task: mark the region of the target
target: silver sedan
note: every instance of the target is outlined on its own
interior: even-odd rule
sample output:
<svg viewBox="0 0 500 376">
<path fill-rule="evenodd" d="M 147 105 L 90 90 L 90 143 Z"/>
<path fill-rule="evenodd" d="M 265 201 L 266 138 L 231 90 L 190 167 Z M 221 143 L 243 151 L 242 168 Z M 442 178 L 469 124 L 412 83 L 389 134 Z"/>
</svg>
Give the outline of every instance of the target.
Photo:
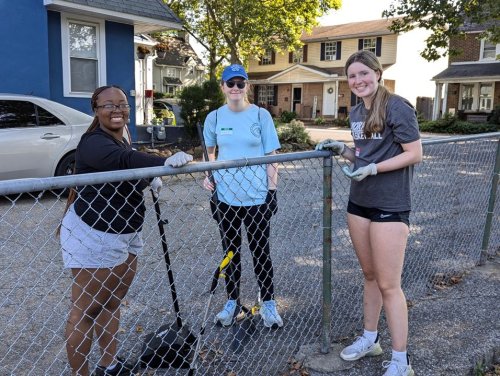
<svg viewBox="0 0 500 376">
<path fill-rule="evenodd" d="M 0 180 L 24 178 L 33 178 L 65 175 L 73 172 L 75 150 L 82 135 L 90 125 L 93 119 L 91 116 L 56 102 L 43 98 L 25 95 L 7 94 L 0 94 Z"/>
</svg>

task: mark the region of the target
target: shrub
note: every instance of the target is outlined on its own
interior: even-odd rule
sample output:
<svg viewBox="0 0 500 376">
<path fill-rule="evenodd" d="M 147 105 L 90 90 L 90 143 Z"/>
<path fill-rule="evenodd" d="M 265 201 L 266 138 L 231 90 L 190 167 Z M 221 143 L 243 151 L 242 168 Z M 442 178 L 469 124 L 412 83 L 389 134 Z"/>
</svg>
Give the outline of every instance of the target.
<svg viewBox="0 0 500 376">
<path fill-rule="evenodd" d="M 491 124 L 500 124 L 500 105 L 499 105 L 497 106 L 496 106 L 491 115 L 488 121 Z"/>
<path fill-rule="evenodd" d="M 278 136 L 281 143 L 291 143 L 306 144 L 310 144 L 311 142 L 310 136 L 305 127 L 303 122 L 294 119 L 287 124 L 282 124 L 278 125 L 277 130 Z"/>
<path fill-rule="evenodd" d="M 314 121 L 315 125 L 324 125 L 326 122 L 324 118 L 322 117 L 316 117 Z"/>
<path fill-rule="evenodd" d="M 492 132 L 498 131 L 500 129 L 498 124 L 480 123 L 475 123 L 457 120 L 455 117 L 453 121 L 449 118 L 444 119 L 440 119 L 433 121 L 424 121 L 419 124 L 420 131 L 424 132 L 439 133 L 464 134 L 474 134 Z"/>
<path fill-rule="evenodd" d="M 281 121 L 284 123 L 290 123 L 292 120 L 297 118 L 297 113 L 292 111 L 293 112 L 287 111 L 283 111 L 280 117 Z"/>
<path fill-rule="evenodd" d="M 184 120 L 185 128 L 187 135 L 192 138 L 197 137 L 197 122 L 203 123 L 209 112 L 221 106 L 224 102 L 224 97 L 217 82 L 213 81 L 207 81 L 200 85 L 196 85 L 185 87 L 179 94 L 181 110 L 180 116 Z"/>
<path fill-rule="evenodd" d="M 332 124 L 337 127 L 350 128 L 349 118 L 342 119 L 338 118 L 334 118 L 336 119 L 333 119 Z"/>
</svg>

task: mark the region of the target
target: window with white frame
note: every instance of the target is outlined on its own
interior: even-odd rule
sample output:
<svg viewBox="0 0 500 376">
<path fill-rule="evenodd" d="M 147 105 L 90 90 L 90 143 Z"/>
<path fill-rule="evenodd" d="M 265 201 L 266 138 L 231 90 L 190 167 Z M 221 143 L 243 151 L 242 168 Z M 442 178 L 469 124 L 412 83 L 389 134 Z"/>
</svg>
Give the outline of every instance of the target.
<svg viewBox="0 0 500 376">
<path fill-rule="evenodd" d="M 261 105 L 263 104 L 268 105 L 273 105 L 274 101 L 274 86 L 272 85 L 259 85 L 258 89 L 258 104 Z"/>
<path fill-rule="evenodd" d="M 363 41 L 363 50 L 366 50 L 376 53 L 376 38 L 364 38 Z"/>
<path fill-rule="evenodd" d="M 292 59 L 293 63 L 302 63 L 303 61 L 303 48 L 299 48 L 301 49 L 298 49 L 293 52 Z"/>
<path fill-rule="evenodd" d="M 474 97 L 473 93 L 474 91 L 474 85 L 468 84 L 463 84 L 462 87 L 461 108 L 463 110 L 472 110 L 473 103 Z"/>
<path fill-rule="evenodd" d="M 337 52 L 337 42 L 326 42 L 325 45 L 325 60 L 336 60 Z"/>
<path fill-rule="evenodd" d="M 176 68 L 171 67 L 167 67 L 165 70 L 165 75 L 166 77 L 179 78 L 180 76 L 180 70 Z"/>
<path fill-rule="evenodd" d="M 488 40 L 482 40 L 481 47 L 481 59 L 490 59 L 494 60 L 496 58 L 497 52 L 497 45 L 492 42 Z"/>
<path fill-rule="evenodd" d="M 178 88 L 178 86 L 174 85 L 166 85 L 165 88 L 165 92 L 169 94 L 175 94 Z"/>
<path fill-rule="evenodd" d="M 270 49 L 266 49 L 265 53 L 262 55 L 261 62 L 262 65 L 269 65 L 273 63 L 272 60 L 272 50 Z"/>
<path fill-rule="evenodd" d="M 479 110 L 492 110 L 493 108 L 493 84 L 485 84 L 481 83 L 479 87 Z"/>
<path fill-rule="evenodd" d="M 63 73 L 63 78 L 64 92 L 66 96 L 90 96 L 98 86 L 105 85 L 106 79 L 105 75 L 104 30 L 104 23 L 100 21 L 95 22 L 84 19 L 73 19 L 63 15 L 61 25 L 62 29 Z"/>
</svg>

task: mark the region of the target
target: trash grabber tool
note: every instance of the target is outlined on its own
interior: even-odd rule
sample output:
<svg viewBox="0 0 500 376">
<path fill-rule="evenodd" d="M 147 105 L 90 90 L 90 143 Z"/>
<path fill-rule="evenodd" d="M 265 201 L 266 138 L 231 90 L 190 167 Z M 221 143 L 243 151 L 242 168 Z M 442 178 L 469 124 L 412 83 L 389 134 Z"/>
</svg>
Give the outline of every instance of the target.
<svg viewBox="0 0 500 376">
<path fill-rule="evenodd" d="M 195 350 L 188 374 L 188 376 L 193 376 L 196 369 L 196 362 L 201 346 L 201 340 L 206 328 L 208 313 L 210 308 L 211 302 L 218 284 L 218 278 L 226 278 L 224 271 L 230 263 L 234 255 L 233 251 L 229 251 L 224 258 L 213 274 L 211 286 L 209 292 L 209 297 L 203 318 L 201 328 L 197 338 Z"/>
<path fill-rule="evenodd" d="M 160 368 L 170 367 L 177 368 L 189 368 L 189 356 L 192 351 L 192 347 L 196 341 L 196 337 L 185 323 L 182 322 L 170 259 L 169 256 L 164 226 L 168 221 L 161 218 L 161 214 L 158 196 L 152 189 L 151 191 L 156 214 L 163 252 L 176 319 L 176 322 L 169 324 L 164 324 L 154 332 L 147 334 L 145 337 L 140 358 L 141 367 Z"/>
</svg>

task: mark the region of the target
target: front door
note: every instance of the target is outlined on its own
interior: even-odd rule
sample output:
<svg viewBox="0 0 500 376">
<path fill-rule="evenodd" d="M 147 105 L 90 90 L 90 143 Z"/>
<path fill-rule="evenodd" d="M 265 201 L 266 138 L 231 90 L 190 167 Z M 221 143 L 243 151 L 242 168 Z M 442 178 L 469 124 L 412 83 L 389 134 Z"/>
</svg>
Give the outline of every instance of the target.
<svg viewBox="0 0 500 376">
<path fill-rule="evenodd" d="M 302 87 L 293 87 L 293 91 L 292 110 L 293 112 L 297 112 L 299 110 L 296 105 L 300 105 L 298 106 L 299 108 L 302 101 Z"/>
<path fill-rule="evenodd" d="M 336 100 L 337 96 L 336 87 L 335 83 L 331 82 L 323 84 L 323 107 L 322 116 L 336 116 L 335 110 L 337 105 Z"/>
</svg>

